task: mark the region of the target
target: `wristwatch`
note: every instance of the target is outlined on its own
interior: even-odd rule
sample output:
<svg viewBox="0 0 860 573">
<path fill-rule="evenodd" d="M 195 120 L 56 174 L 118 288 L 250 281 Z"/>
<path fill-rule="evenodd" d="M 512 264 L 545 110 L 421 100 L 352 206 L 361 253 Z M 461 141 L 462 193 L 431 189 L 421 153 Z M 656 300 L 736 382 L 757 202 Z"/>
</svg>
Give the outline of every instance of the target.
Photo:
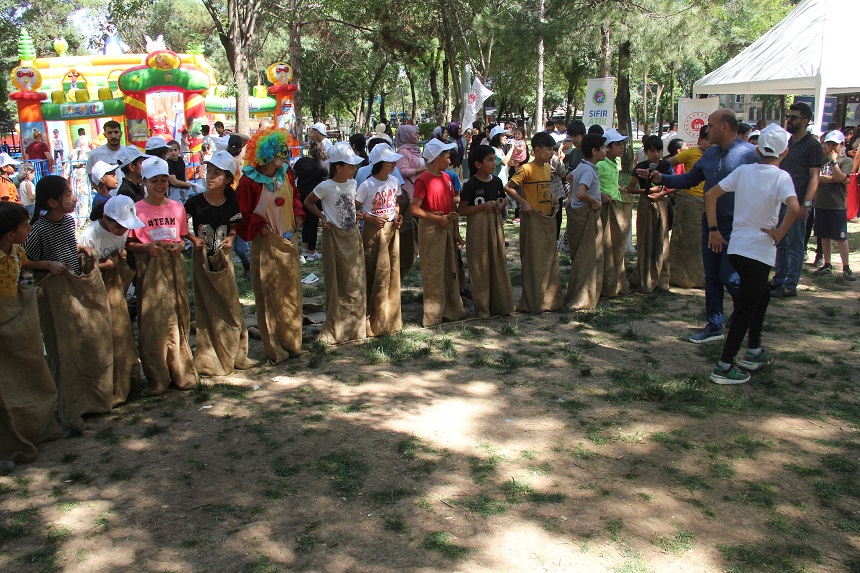
<svg viewBox="0 0 860 573">
<path fill-rule="evenodd" d="M 808 200 L 806 200 L 802 202 L 802 205 L 807 208 L 812 206 L 812 202 Z"/>
<path fill-rule="evenodd" d="M 709 226 L 709 231 L 712 232 L 717 231 L 719 230 L 717 226 L 711 226 L 710 228 Z"/>
</svg>

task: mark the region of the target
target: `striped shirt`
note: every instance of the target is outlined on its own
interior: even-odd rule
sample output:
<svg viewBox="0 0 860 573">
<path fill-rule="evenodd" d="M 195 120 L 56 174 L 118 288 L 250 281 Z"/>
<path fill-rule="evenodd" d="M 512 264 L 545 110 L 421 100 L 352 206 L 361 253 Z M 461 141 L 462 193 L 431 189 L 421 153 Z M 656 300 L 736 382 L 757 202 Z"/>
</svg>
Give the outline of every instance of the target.
<svg viewBox="0 0 860 573">
<path fill-rule="evenodd" d="M 801 140 L 796 143 L 789 139 L 788 154 L 782 160 L 779 167 L 790 175 L 794 185 L 795 190 L 800 202 L 804 201 L 810 180 L 810 168 L 820 168 L 824 161 L 822 145 L 808 132 Z"/>
<path fill-rule="evenodd" d="M 31 231 L 27 238 L 24 246 L 28 258 L 33 261 L 57 261 L 68 265 L 75 275 L 81 275 L 81 270 L 77 252 L 77 245 L 75 235 L 75 223 L 73 217 L 67 214 L 58 222 L 53 222 L 42 216 L 34 223 Z"/>
</svg>

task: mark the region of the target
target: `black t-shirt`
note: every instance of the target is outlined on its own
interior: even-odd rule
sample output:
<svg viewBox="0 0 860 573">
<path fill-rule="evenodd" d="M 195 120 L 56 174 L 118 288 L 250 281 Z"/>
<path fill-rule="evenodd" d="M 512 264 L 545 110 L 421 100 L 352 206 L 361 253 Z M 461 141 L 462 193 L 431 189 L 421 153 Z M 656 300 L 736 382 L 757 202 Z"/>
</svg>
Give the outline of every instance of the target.
<svg viewBox="0 0 860 573">
<path fill-rule="evenodd" d="M 124 177 L 117 191 L 117 195 L 124 195 L 130 197 L 136 202 L 143 200 L 145 196 L 143 186 L 132 182 Z"/>
<path fill-rule="evenodd" d="M 206 199 L 205 194 L 201 193 L 190 197 L 185 204 L 186 213 L 192 218 L 192 226 L 194 234 L 205 242 L 210 255 L 220 248 L 220 242 L 229 235 L 230 224 L 239 222 L 242 218 L 239 206 L 235 197 L 227 197 L 221 205 L 212 205 Z"/>
<path fill-rule="evenodd" d="M 174 176 L 177 179 L 181 181 L 186 181 L 186 168 L 184 160 L 180 157 L 175 160 L 167 160 L 169 174 Z"/>
<path fill-rule="evenodd" d="M 463 186 L 461 192 L 461 201 L 468 202 L 469 205 L 474 206 L 480 205 L 490 201 L 497 201 L 506 197 L 501 179 L 493 175 L 490 181 L 483 181 L 472 175 Z"/>
<path fill-rule="evenodd" d="M 303 156 L 296 161 L 292 168 L 296 178 L 296 183 L 302 200 L 309 195 L 319 183 L 328 178 L 329 172 L 326 162 L 315 159 L 307 156 Z"/>
<path fill-rule="evenodd" d="M 638 179 L 640 189 L 647 190 L 653 185 L 653 183 L 649 184 L 647 180 L 637 176 L 636 170 L 641 169 L 648 169 L 652 161 L 646 160 L 637 164 L 632 173 L 632 175 Z M 671 164 L 667 160 L 661 159 L 657 164 L 657 168 L 654 170 L 664 174 L 674 174 Z"/>
</svg>

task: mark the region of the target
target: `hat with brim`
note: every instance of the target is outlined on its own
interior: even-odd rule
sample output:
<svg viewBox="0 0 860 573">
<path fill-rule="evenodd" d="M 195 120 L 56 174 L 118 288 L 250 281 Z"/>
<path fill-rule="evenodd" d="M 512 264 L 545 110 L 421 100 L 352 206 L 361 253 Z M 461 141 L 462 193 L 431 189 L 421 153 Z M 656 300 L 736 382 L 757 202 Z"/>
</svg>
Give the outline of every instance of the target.
<svg viewBox="0 0 860 573">
<path fill-rule="evenodd" d="M 167 162 L 157 157 L 150 157 L 144 161 L 142 167 L 142 174 L 143 178 L 148 179 L 163 175 L 169 175 L 169 171 Z"/>
<path fill-rule="evenodd" d="M 114 172 L 120 165 L 112 165 L 100 160 L 93 165 L 91 176 L 93 183 L 98 184 L 104 176 Z"/>
<path fill-rule="evenodd" d="M 168 148 L 169 146 L 165 138 L 158 136 L 153 136 L 147 139 L 145 146 L 145 151 L 151 151 Z"/>
<path fill-rule="evenodd" d="M 787 149 L 790 135 L 787 131 L 777 124 L 772 124 L 761 131 L 757 144 L 759 152 L 764 156 L 769 157 L 780 157 L 783 152 Z"/>
<path fill-rule="evenodd" d="M 422 153 L 423 158 L 428 162 L 434 161 L 439 155 L 445 151 L 449 151 L 456 148 L 456 143 L 444 143 L 434 138 L 427 142 Z"/>
<path fill-rule="evenodd" d="M 142 153 L 138 147 L 133 145 L 123 147 L 117 154 L 116 161 L 121 166 L 126 166 L 141 158 L 146 159 L 152 156 Z"/>
<path fill-rule="evenodd" d="M 604 132 L 603 136 L 605 140 L 605 145 L 609 145 L 613 143 L 623 141 L 629 138 L 615 129 L 613 128 Z"/>
<path fill-rule="evenodd" d="M 135 204 L 133 199 L 125 195 L 117 195 L 109 199 L 104 205 L 104 215 L 114 220 L 120 225 L 125 228 L 131 230 L 140 229 L 146 225 L 141 219 L 137 217 Z"/>
<path fill-rule="evenodd" d="M 330 164 L 342 162 L 353 165 L 357 165 L 363 162 L 365 160 L 356 154 L 348 142 L 338 142 L 331 147 L 328 152 L 328 160 Z"/>
<path fill-rule="evenodd" d="M 19 165 L 21 163 L 12 158 L 9 154 L 4 152 L 5 153 L 0 153 L 0 167 L 5 167 L 10 165 L 15 166 Z"/>
<path fill-rule="evenodd" d="M 371 164 L 375 164 L 379 162 L 395 162 L 403 157 L 403 155 L 394 152 L 387 143 L 381 143 L 374 146 L 369 155 L 369 161 Z"/>
<path fill-rule="evenodd" d="M 226 150 L 222 150 L 215 153 L 206 161 L 203 163 L 211 164 L 217 168 L 227 172 L 234 176 L 235 176 L 237 169 L 236 158 Z"/>
<path fill-rule="evenodd" d="M 327 129 L 326 125 L 320 122 L 319 122 L 312 124 L 312 129 L 314 129 L 323 135 L 327 137 Z"/>
<path fill-rule="evenodd" d="M 825 143 L 831 142 L 832 143 L 841 144 L 845 142 L 845 136 L 840 130 L 834 130 L 829 132 L 826 136 L 824 140 Z"/>
<path fill-rule="evenodd" d="M 506 129 L 502 126 L 495 126 L 490 132 L 490 139 L 492 139 L 497 135 L 503 134 L 504 135 L 510 135 L 510 131 Z"/>
</svg>

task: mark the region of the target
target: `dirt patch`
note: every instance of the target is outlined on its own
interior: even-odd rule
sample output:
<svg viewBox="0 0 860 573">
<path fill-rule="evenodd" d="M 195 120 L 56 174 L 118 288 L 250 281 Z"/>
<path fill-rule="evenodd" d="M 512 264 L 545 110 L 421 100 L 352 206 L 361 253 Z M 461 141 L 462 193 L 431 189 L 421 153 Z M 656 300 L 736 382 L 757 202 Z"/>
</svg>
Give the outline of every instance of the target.
<svg viewBox="0 0 860 573">
<path fill-rule="evenodd" d="M 742 387 L 719 387 L 705 381 L 721 345 L 689 345 L 685 336 L 703 324 L 702 292 L 673 289 L 670 295 L 634 295 L 602 303 L 594 313 L 523 315 L 420 329 L 420 294 L 415 269 L 404 281 L 404 333 L 383 339 L 328 348 L 311 344 L 319 327 L 305 327 L 306 354 L 275 367 L 264 365 L 260 341 L 251 341 L 255 368 L 227 377 L 205 379 L 194 391 L 135 400 L 105 416 L 89 418 L 83 431 L 41 446 L 39 459 L 0 479 L 0 571 L 142 571 L 507 572 L 540 571 L 855 571 L 860 569 L 860 434 L 858 288 L 836 276 L 813 280 L 806 265 L 798 299 L 772 302 L 764 342 L 775 354 L 775 365 Z M 517 284 L 515 228 L 508 226 L 513 274 Z M 852 224 L 852 243 L 859 244 L 858 228 Z M 313 262 L 302 269 L 322 275 Z"/>
</svg>

